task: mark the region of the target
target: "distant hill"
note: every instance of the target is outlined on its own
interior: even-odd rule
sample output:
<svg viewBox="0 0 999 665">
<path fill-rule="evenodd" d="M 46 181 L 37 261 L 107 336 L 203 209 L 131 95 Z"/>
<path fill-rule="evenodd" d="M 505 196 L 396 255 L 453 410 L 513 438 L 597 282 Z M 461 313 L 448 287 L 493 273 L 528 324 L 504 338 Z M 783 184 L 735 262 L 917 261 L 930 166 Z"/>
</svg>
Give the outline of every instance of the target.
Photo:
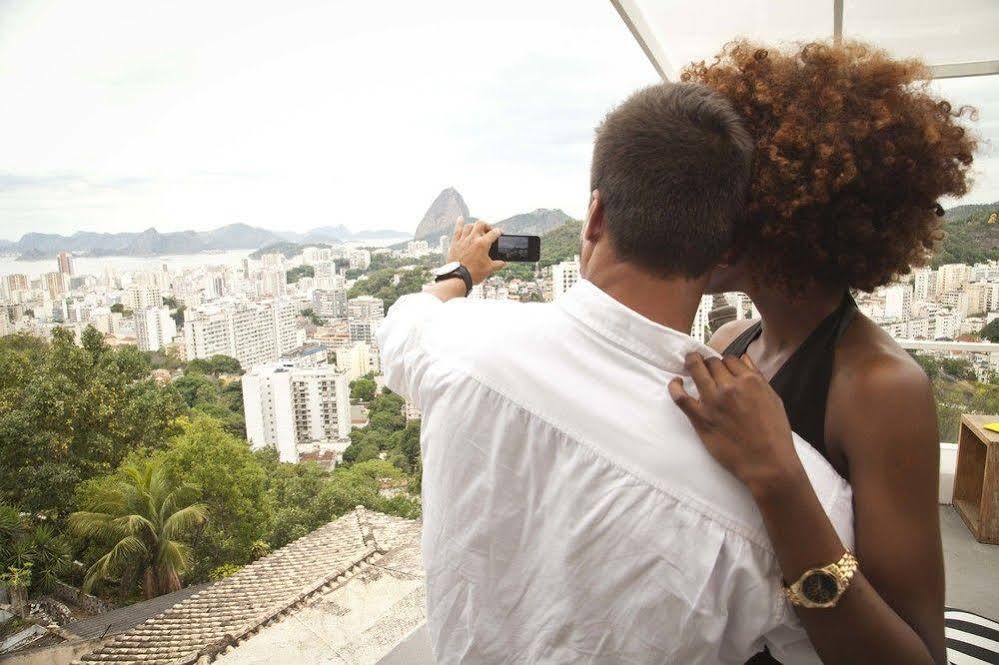
<svg viewBox="0 0 999 665">
<path fill-rule="evenodd" d="M 507 233 L 529 235 L 542 235 L 553 229 L 560 227 L 572 218 L 560 209 L 537 209 L 531 212 L 519 214 L 497 222 L 495 226 L 501 228 Z"/>
<path fill-rule="evenodd" d="M 431 204 L 418 225 L 413 237 L 417 240 L 426 240 L 430 242 L 435 242 L 443 235 L 452 233 L 458 217 L 463 217 L 467 221 L 471 221 L 468 207 L 461 195 L 452 186 L 440 192 Z"/>
<path fill-rule="evenodd" d="M 280 253 L 286 258 L 291 258 L 303 253 L 305 246 L 329 247 L 329 243 L 311 243 L 307 245 L 293 242 L 283 241 L 276 243 L 270 244 L 260 248 L 250 254 L 250 258 L 255 259 L 260 259 L 264 254 Z"/>
<path fill-rule="evenodd" d="M 303 233 L 279 232 L 239 223 L 235 223 L 204 232 L 188 231 L 161 233 L 153 227 L 140 232 L 108 233 L 78 232 L 70 236 L 29 232 L 16 242 L 0 241 L 0 252 L 17 255 L 22 260 L 33 260 L 51 258 L 61 251 L 68 251 L 77 255 L 94 256 L 152 256 L 172 254 L 188 254 L 214 250 L 253 249 L 284 242 L 295 242 L 309 245 L 392 238 L 407 238 L 408 234 L 399 231 L 383 230 L 352 232 L 344 226 L 322 227 Z"/>
<path fill-rule="evenodd" d="M 987 204 L 974 204 L 957 206 L 946 211 L 944 218 L 944 239 L 932 262 L 933 267 L 949 263 L 966 263 L 970 264 L 981 261 L 999 259 L 999 202 Z"/>
</svg>

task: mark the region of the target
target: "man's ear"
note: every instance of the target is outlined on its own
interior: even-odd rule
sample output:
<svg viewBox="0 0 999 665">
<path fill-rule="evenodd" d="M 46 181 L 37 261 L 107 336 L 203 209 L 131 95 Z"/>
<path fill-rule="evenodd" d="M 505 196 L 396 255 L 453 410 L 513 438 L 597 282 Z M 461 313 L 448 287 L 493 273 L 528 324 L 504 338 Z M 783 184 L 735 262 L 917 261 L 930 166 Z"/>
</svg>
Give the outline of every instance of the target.
<svg viewBox="0 0 999 665">
<path fill-rule="evenodd" d="M 605 226 L 604 209 L 599 190 L 593 190 L 589 207 L 586 223 L 583 229 L 583 239 L 591 243 L 598 241 L 605 232 Z"/>
</svg>

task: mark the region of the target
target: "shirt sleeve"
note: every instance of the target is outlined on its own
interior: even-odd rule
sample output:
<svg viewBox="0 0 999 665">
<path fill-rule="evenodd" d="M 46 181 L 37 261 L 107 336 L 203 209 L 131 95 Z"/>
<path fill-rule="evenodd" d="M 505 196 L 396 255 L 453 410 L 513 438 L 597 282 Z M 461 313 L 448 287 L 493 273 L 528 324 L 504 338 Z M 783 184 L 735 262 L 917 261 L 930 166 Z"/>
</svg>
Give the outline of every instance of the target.
<svg viewBox="0 0 999 665">
<path fill-rule="evenodd" d="M 387 386 L 393 391 L 405 397 L 421 411 L 425 408 L 430 397 L 439 387 L 434 377 L 432 358 L 428 349 L 427 339 L 432 333 L 432 325 L 435 319 L 439 318 L 446 304 L 431 294 L 421 292 L 401 297 L 389 310 L 388 315 L 379 327 L 376 334 L 380 352 L 382 372 Z"/>
</svg>

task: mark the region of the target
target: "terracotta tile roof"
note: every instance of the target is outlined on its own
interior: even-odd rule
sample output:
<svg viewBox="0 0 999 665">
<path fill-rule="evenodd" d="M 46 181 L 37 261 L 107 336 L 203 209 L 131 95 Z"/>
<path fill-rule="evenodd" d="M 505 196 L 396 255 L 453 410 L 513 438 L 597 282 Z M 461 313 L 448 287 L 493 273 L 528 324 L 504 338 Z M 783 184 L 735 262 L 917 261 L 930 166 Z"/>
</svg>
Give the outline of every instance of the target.
<svg viewBox="0 0 999 665">
<path fill-rule="evenodd" d="M 219 653 L 279 619 L 314 594 L 336 587 L 379 560 L 418 525 L 411 521 L 372 512 L 359 508 L 247 566 L 232 576 L 214 584 L 128 631 L 74 663 L 78 665 L 92 663 L 131 663 L 147 665 L 181 665 L 212 661 Z"/>
<path fill-rule="evenodd" d="M 199 584 L 190 586 L 175 592 L 113 610 L 91 617 L 65 624 L 64 629 L 75 636 L 83 638 L 96 638 L 117 635 L 133 628 L 144 621 L 158 615 L 192 595 L 206 589 L 210 584 Z"/>
</svg>

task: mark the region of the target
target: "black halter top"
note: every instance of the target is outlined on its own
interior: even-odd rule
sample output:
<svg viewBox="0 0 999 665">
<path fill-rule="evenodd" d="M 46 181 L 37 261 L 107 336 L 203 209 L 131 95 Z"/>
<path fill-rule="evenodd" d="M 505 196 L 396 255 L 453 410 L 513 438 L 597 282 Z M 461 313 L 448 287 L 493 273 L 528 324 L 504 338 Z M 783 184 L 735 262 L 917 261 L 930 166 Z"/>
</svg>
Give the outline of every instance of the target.
<svg viewBox="0 0 999 665">
<path fill-rule="evenodd" d="M 769 383 L 782 399 L 792 428 L 796 432 L 828 460 L 829 456 L 826 446 L 824 427 L 828 394 L 832 376 L 835 347 L 852 320 L 857 309 L 856 303 L 848 291 L 837 309 L 820 322 L 813 331 L 780 368 Z M 762 333 L 762 322 L 757 322 L 733 340 L 725 350 L 724 355 L 743 356 L 751 343 Z M 748 661 L 747 665 L 757 665 L 780 664 L 767 650 L 758 654 Z"/>
<path fill-rule="evenodd" d="M 824 429 L 828 394 L 832 376 L 835 347 L 852 320 L 857 309 L 855 301 L 848 291 L 839 306 L 821 322 L 794 352 L 771 379 L 770 384 L 782 399 L 792 428 L 797 433 L 828 460 Z M 724 355 L 742 356 L 751 344 L 762 333 L 762 322 L 757 322 L 733 340 L 725 350 Z"/>
</svg>

